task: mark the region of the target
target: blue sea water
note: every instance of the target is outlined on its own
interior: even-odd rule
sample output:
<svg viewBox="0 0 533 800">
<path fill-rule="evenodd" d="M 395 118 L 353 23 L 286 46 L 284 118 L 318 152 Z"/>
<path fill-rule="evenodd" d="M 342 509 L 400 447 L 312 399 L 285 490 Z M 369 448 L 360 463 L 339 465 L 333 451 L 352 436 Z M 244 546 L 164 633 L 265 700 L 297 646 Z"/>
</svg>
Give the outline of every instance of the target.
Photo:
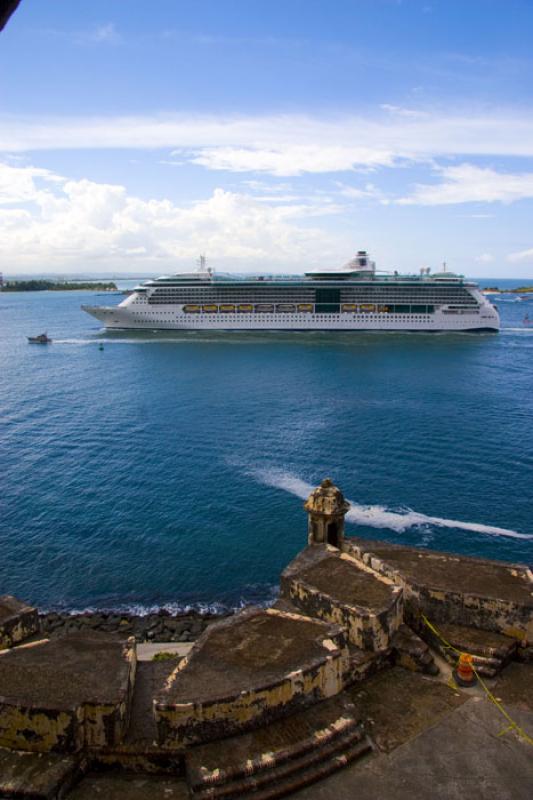
<svg viewBox="0 0 533 800">
<path fill-rule="evenodd" d="M 92 292 L 0 293 L 0 593 L 12 593 L 47 608 L 125 608 L 229 606 L 268 600 L 274 594 L 280 570 L 306 542 L 306 519 L 301 498 L 326 475 L 333 477 L 352 503 L 346 526 L 349 534 L 511 561 L 533 562 L 533 330 L 521 323 L 527 309 L 533 319 L 533 301 L 498 300 L 502 321 L 501 334 L 300 334 L 105 333 L 80 308 L 81 302 L 104 302 Z M 25 337 L 46 330 L 54 341 L 50 347 L 29 346 Z"/>
</svg>

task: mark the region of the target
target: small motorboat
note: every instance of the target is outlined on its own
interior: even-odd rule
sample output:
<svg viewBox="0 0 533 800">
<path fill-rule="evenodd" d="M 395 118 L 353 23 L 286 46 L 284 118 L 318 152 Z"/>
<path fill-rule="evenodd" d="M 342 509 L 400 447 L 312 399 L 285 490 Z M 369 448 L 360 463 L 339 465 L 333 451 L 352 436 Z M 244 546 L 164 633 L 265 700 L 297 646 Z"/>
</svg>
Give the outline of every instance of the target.
<svg viewBox="0 0 533 800">
<path fill-rule="evenodd" d="M 33 337 L 27 337 L 29 343 L 44 344 L 48 344 L 52 342 L 52 339 L 47 336 L 47 333 L 43 333 Z"/>
</svg>

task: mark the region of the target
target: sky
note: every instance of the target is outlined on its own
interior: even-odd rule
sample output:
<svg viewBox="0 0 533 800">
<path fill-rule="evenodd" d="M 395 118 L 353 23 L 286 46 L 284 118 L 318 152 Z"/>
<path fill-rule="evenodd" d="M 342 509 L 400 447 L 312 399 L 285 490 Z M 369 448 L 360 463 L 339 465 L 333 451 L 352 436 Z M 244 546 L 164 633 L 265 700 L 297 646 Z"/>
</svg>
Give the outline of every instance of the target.
<svg viewBox="0 0 533 800">
<path fill-rule="evenodd" d="M 5 275 L 25 273 L 157 275 L 193 267 L 202 252 L 213 268 L 228 271 L 298 272 L 317 267 L 339 267 L 359 249 L 368 249 L 380 269 L 416 272 L 425 265 L 437 270 L 445 260 L 449 269 L 472 277 L 533 278 L 533 0 L 157 0 L 23 1 L 0 36 L 0 268 Z"/>
</svg>

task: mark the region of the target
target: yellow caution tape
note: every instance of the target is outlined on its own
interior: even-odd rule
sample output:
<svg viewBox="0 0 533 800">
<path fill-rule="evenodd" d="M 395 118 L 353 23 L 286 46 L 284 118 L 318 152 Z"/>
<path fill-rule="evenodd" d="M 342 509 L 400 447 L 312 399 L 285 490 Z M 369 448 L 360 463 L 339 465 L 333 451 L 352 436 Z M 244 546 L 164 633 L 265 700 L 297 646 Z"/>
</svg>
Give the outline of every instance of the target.
<svg viewBox="0 0 533 800">
<path fill-rule="evenodd" d="M 498 736 L 501 736 L 514 729 L 520 737 L 524 739 L 528 744 L 533 745 L 533 737 L 529 736 L 510 716 L 506 710 L 489 689 L 475 668 L 475 666 L 471 666 L 481 686 L 484 690 L 488 698 L 497 708 L 510 723 L 508 727 L 501 730 Z M 424 623 L 442 643 L 446 649 L 450 650 L 460 655 L 463 651 L 459 650 L 448 642 L 431 622 L 422 614 L 422 619 Z M 454 684 L 453 686 L 449 683 L 450 688 L 459 688 Z"/>
</svg>

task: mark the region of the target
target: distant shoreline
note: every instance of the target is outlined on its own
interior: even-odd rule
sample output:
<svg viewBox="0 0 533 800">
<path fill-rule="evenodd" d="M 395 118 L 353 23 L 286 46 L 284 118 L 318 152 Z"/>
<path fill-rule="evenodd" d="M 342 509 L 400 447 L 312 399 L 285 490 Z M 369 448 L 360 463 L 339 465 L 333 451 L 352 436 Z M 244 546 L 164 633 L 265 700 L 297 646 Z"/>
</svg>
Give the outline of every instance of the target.
<svg viewBox="0 0 533 800">
<path fill-rule="evenodd" d="M 26 281 L 7 281 L 0 287 L 0 291 L 7 292 L 50 291 L 67 291 L 82 290 L 113 291 L 118 291 L 117 285 L 113 282 L 68 282 L 44 280 L 30 280 Z"/>
<path fill-rule="evenodd" d="M 517 287 L 509 289 L 502 289 L 496 286 L 482 288 L 481 291 L 486 294 L 522 294 L 533 293 L 533 286 L 525 286 Z"/>
</svg>

